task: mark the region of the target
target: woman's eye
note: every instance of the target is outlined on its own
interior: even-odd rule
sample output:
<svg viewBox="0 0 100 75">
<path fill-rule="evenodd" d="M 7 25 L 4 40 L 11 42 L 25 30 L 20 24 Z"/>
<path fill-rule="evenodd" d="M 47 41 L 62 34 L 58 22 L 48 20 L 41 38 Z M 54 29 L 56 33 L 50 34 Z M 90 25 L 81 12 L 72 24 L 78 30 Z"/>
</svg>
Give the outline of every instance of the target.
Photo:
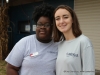
<svg viewBox="0 0 100 75">
<path fill-rule="evenodd" d="M 37 26 L 42 26 L 42 24 L 37 24 Z"/>
<path fill-rule="evenodd" d="M 63 18 L 67 18 L 69 17 L 65 17 Z"/>
<path fill-rule="evenodd" d="M 51 25 L 49 24 L 45 24 L 46 27 L 47 25 L 47 27 Z"/>
<path fill-rule="evenodd" d="M 61 18 L 55 18 L 55 20 L 59 20 Z"/>
</svg>

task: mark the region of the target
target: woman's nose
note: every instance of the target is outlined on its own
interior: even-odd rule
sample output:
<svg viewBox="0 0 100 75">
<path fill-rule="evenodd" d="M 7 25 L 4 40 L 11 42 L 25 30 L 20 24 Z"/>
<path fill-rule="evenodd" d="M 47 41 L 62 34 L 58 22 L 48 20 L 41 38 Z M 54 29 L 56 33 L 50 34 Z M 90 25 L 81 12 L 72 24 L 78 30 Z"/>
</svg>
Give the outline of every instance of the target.
<svg viewBox="0 0 100 75">
<path fill-rule="evenodd" d="M 63 23 L 64 21 L 62 17 L 60 20 L 60 23 Z"/>
</svg>

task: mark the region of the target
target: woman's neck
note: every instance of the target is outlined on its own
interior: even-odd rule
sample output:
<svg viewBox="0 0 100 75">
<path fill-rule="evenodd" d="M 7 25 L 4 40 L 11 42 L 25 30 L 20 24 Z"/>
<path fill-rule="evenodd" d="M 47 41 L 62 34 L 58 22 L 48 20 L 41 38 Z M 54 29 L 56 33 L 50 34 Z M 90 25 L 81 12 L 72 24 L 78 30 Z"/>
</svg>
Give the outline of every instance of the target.
<svg viewBox="0 0 100 75">
<path fill-rule="evenodd" d="M 73 33 L 71 29 L 70 31 L 63 33 L 63 34 L 65 38 L 65 40 L 68 40 L 66 41 L 71 40 L 75 38 L 76 38 Z"/>
<path fill-rule="evenodd" d="M 38 41 L 44 43 L 49 43 L 52 39 L 45 40 L 37 38 Z"/>
</svg>

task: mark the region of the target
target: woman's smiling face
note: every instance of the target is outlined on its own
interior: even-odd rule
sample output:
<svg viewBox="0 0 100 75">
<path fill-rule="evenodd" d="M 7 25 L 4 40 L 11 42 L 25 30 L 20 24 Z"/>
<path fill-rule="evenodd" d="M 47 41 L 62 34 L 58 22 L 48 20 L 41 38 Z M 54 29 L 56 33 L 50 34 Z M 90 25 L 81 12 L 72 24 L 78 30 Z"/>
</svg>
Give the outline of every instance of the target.
<svg viewBox="0 0 100 75">
<path fill-rule="evenodd" d="M 70 13 L 70 12 L 63 8 L 59 8 L 55 13 L 54 18 L 55 16 L 55 22 L 57 27 L 60 32 L 65 33 L 71 31 L 72 31 L 72 24 L 73 22 L 72 17 Z"/>
<path fill-rule="evenodd" d="M 37 22 L 36 33 L 38 39 L 43 40 L 47 40 L 51 39 L 52 32 L 52 28 L 50 19 L 47 17 L 42 16 L 42 18 L 41 16 Z M 44 27 L 44 25 L 45 25 L 45 26 Z M 50 26 L 47 26 L 48 25 Z"/>
</svg>

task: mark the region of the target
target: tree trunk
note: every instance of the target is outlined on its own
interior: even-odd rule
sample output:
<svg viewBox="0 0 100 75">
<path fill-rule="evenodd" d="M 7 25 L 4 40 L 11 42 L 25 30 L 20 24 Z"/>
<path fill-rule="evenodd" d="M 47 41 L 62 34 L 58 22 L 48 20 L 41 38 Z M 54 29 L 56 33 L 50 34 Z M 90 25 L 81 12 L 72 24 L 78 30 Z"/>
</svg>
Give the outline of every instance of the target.
<svg viewBox="0 0 100 75">
<path fill-rule="evenodd" d="M 0 60 L 2 60 L 6 58 L 8 49 L 8 31 L 9 21 L 8 12 L 8 8 L 6 4 L 2 5 L 4 6 L 0 6 Z"/>
</svg>

